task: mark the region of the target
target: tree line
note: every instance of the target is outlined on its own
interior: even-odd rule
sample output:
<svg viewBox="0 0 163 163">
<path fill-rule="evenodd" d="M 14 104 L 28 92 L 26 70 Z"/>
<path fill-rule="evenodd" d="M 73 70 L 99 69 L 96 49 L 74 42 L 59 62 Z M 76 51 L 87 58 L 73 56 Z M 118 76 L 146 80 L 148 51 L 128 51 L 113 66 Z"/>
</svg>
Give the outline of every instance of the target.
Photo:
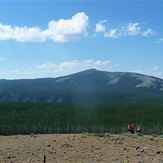
<svg viewBox="0 0 163 163">
<path fill-rule="evenodd" d="M 140 123 L 141 127 L 142 133 L 147 134 L 163 134 L 163 104 L 121 104 L 123 103 L 116 104 L 112 103 L 112 104 L 107 103 L 99 104 L 65 104 L 43 103 L 0 103 L 0 135 L 32 134 L 31 133 L 39 134 L 68 133 L 80 133 L 84 132 L 103 133 L 118 133 L 127 132 L 127 124 L 130 123 L 134 124 L 135 126 Z"/>
</svg>

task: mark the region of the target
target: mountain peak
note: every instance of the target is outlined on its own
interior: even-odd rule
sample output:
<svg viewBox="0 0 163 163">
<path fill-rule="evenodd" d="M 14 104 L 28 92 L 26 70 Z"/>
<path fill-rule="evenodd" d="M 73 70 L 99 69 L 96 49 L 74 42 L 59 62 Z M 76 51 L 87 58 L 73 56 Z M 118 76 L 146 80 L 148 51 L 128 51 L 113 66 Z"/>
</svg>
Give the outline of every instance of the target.
<svg viewBox="0 0 163 163">
<path fill-rule="evenodd" d="M 97 72 L 101 71 L 94 68 L 90 68 L 92 69 L 88 69 L 80 72 L 88 72 L 89 73 L 93 72 Z"/>
<path fill-rule="evenodd" d="M 139 102 L 145 100 L 151 101 L 148 99 L 153 97 L 155 101 L 159 101 L 155 98 L 157 97 L 161 102 L 163 97 L 163 80 L 145 75 L 133 73 L 117 72 L 110 72 L 102 71 L 94 69 L 89 69 L 84 71 L 62 77 L 54 78 L 47 78 L 27 80 L 11 80 L 13 81 L 5 80 L 0 80 L 0 102 L 53 102 L 57 103 L 66 102 L 72 103 L 81 102 L 125 102 L 123 101 L 132 102 L 130 101 Z"/>
</svg>

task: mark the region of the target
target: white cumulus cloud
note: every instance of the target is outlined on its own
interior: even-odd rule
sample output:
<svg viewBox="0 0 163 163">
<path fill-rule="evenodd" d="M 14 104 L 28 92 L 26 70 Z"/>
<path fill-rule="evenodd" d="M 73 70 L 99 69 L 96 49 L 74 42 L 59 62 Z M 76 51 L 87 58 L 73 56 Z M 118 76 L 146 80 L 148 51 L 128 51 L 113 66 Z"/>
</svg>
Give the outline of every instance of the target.
<svg viewBox="0 0 163 163">
<path fill-rule="evenodd" d="M 141 28 L 139 24 L 140 23 L 130 23 L 125 27 L 124 28 L 124 34 L 129 35 L 136 35 L 140 34 Z"/>
<path fill-rule="evenodd" d="M 20 27 L 14 26 L 14 27 L 7 25 L 0 24 L 0 40 L 7 40 L 11 39 L 16 40 L 22 42 L 27 42 L 25 41 L 32 42 L 41 42 L 46 41 L 44 40 L 47 38 L 43 37 L 41 30 L 37 27 L 35 27 L 29 28 L 25 26 L 26 27 Z"/>
<path fill-rule="evenodd" d="M 105 20 L 101 20 L 98 24 L 97 22 L 95 30 L 97 32 L 103 32 L 107 29 L 106 28 L 104 24 L 106 22 L 107 22 L 106 18 Z"/>
<path fill-rule="evenodd" d="M 120 26 L 119 26 L 115 28 L 110 29 L 109 31 L 104 33 L 104 37 L 106 37 L 116 39 L 120 37 L 129 36 L 139 36 L 137 35 L 141 36 L 148 37 L 146 36 L 154 35 L 154 31 L 150 28 L 148 28 L 144 30 L 143 30 L 144 28 L 140 23 L 136 22 L 134 23 L 128 23 L 124 25 Z"/>
<path fill-rule="evenodd" d="M 83 12 L 79 13 L 78 13 L 75 15 L 70 19 L 64 20 L 66 19 L 61 19 L 57 21 L 53 20 L 49 22 L 48 27 L 47 29 L 43 30 L 38 27 L 26 27 L 28 26 L 20 27 L 16 26 L 4 25 L 0 23 L 0 40 L 7 40 L 11 39 L 16 40 L 22 42 L 43 42 L 49 39 L 53 40 L 55 42 L 61 42 L 61 43 L 70 41 L 74 41 L 78 39 L 83 36 L 86 37 L 87 35 L 87 29 L 89 17 Z"/>
<path fill-rule="evenodd" d="M 146 31 L 142 32 L 142 35 L 146 37 L 150 35 L 154 35 L 154 33 L 152 29 L 148 28 Z"/>
<path fill-rule="evenodd" d="M 86 16 L 84 12 L 80 13 L 78 13 L 71 18 L 72 19 L 67 20 L 61 19 L 58 21 L 53 21 L 49 22 L 47 30 L 43 31 L 43 35 L 56 42 L 65 42 L 72 41 L 77 39 L 81 36 L 87 36 L 87 32 L 86 28 L 88 24 L 88 19 L 89 19 L 87 15 Z"/>
<path fill-rule="evenodd" d="M 119 32 L 118 29 L 111 29 L 109 32 L 104 34 L 104 37 L 114 38 L 115 39 L 121 36 L 120 30 Z"/>
</svg>

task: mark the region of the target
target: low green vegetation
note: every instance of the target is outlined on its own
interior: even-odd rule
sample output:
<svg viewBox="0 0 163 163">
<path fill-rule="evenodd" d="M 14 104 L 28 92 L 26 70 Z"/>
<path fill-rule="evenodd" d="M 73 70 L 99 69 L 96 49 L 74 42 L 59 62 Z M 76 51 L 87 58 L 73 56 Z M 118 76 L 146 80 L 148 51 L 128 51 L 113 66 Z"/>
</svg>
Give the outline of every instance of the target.
<svg viewBox="0 0 163 163">
<path fill-rule="evenodd" d="M 143 134 L 163 134 L 163 104 L 92 104 L 90 105 L 88 104 L 82 105 L 64 104 L 30 103 L 0 103 L 0 135 L 30 134 L 33 133 L 37 134 L 48 133 L 81 133 L 85 132 L 92 133 L 120 133 L 127 132 L 127 123 L 133 123 L 136 127 L 139 122 L 141 125 L 141 129 Z"/>
</svg>

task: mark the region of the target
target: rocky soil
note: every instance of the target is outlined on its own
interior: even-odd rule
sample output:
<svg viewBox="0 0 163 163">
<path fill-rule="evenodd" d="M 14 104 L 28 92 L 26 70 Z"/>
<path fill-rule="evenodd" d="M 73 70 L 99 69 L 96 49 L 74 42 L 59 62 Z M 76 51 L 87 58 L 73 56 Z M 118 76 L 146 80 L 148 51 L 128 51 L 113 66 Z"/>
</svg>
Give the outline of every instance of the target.
<svg viewBox="0 0 163 163">
<path fill-rule="evenodd" d="M 0 136 L 0 163 L 43 163 L 45 158 L 46 163 L 129 163 L 163 163 L 163 136 L 152 135 L 148 136 L 147 135 L 141 136 L 126 134 L 117 135 L 107 134 L 86 134 L 60 134 L 38 135 L 28 135 L 6 136 Z"/>
</svg>

